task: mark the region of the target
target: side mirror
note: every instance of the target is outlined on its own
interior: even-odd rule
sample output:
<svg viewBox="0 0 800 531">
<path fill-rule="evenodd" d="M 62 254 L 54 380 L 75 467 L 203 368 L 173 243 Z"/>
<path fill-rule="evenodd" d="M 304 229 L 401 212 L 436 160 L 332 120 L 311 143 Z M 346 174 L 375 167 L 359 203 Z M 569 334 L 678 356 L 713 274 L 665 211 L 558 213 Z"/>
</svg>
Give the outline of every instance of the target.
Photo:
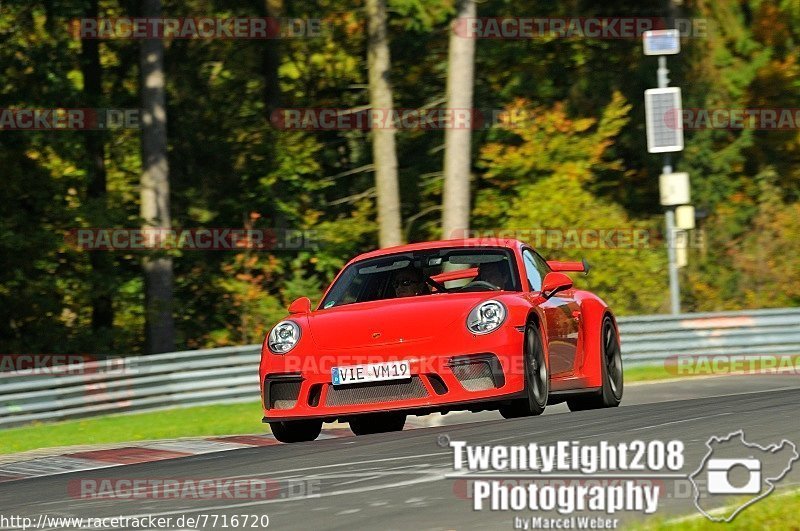
<svg viewBox="0 0 800 531">
<path fill-rule="evenodd" d="M 563 273 L 557 272 L 550 272 L 545 277 L 543 281 L 541 292 L 544 297 L 548 299 L 561 291 L 569 289 L 574 285 L 570 277 Z"/>
<path fill-rule="evenodd" d="M 302 297 L 297 299 L 290 304 L 287 311 L 291 314 L 301 314 L 310 313 L 311 309 L 311 300 L 307 297 Z"/>
</svg>

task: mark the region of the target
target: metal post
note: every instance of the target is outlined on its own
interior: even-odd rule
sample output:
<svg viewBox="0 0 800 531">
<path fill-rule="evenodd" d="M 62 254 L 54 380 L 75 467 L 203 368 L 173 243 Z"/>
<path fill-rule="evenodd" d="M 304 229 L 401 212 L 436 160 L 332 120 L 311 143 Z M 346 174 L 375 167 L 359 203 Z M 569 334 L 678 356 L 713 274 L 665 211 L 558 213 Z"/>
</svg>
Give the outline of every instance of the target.
<svg viewBox="0 0 800 531">
<path fill-rule="evenodd" d="M 667 244 L 671 313 L 674 315 L 680 314 L 680 291 L 678 271 L 676 256 L 675 219 L 675 212 L 674 207 L 668 206 L 665 211 L 665 221 L 667 237 Z M 657 72 L 659 88 L 667 88 L 669 83 L 666 56 L 662 55 L 658 57 L 659 65 Z M 662 173 L 666 175 L 672 173 L 672 168 L 670 154 L 665 152 Z"/>
</svg>

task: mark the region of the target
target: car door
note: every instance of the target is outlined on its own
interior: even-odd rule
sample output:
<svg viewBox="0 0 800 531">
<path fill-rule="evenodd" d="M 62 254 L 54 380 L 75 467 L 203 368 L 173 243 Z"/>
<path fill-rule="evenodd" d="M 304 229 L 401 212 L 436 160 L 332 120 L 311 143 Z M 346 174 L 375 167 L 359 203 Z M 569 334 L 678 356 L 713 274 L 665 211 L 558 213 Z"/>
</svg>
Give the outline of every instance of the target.
<svg viewBox="0 0 800 531">
<path fill-rule="evenodd" d="M 541 305 L 547 322 L 546 329 L 548 336 L 550 363 L 550 371 L 552 376 L 567 376 L 574 372 L 580 316 L 579 307 L 573 296 L 574 291 L 570 289 L 557 293 Z M 524 249 L 523 254 L 523 260 L 531 292 L 541 291 L 542 283 L 545 276 L 550 270 L 544 259 L 531 249 Z"/>
</svg>

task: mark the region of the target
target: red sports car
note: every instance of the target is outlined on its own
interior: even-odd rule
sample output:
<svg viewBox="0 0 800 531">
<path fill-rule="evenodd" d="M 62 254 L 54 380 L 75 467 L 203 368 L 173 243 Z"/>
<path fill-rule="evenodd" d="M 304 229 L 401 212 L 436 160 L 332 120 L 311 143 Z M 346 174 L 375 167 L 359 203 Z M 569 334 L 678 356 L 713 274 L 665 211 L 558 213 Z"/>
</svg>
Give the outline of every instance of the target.
<svg viewBox="0 0 800 531">
<path fill-rule="evenodd" d="M 518 240 L 490 239 L 464 239 L 412 244 L 373 251 L 354 258 L 339 273 L 315 310 L 306 296 L 291 303 L 288 317 L 274 326 L 263 343 L 259 377 L 265 418 L 277 440 L 285 442 L 311 441 L 319 435 L 323 422 L 346 421 L 356 435 L 402 430 L 408 414 L 497 409 L 506 418 L 542 414 L 546 405 L 566 401 L 571 411 L 618 406 L 623 394 L 623 376 L 618 328 L 610 308 L 595 294 L 573 288 L 573 282 L 564 272 L 588 272 L 588 263 L 545 261 L 533 248 Z"/>
</svg>

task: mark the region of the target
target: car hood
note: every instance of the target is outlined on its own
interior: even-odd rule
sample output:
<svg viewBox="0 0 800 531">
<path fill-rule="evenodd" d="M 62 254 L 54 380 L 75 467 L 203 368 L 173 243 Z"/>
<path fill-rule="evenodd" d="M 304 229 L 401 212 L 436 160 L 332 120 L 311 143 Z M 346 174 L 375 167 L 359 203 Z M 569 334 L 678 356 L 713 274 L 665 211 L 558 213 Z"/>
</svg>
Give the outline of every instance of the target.
<svg viewBox="0 0 800 531">
<path fill-rule="evenodd" d="M 449 327 L 463 326 L 470 310 L 482 301 L 494 298 L 492 293 L 478 292 L 457 294 L 438 294 L 353 304 L 312 312 L 308 318 L 308 325 L 316 348 L 339 350 L 425 340 L 440 334 Z"/>
</svg>

